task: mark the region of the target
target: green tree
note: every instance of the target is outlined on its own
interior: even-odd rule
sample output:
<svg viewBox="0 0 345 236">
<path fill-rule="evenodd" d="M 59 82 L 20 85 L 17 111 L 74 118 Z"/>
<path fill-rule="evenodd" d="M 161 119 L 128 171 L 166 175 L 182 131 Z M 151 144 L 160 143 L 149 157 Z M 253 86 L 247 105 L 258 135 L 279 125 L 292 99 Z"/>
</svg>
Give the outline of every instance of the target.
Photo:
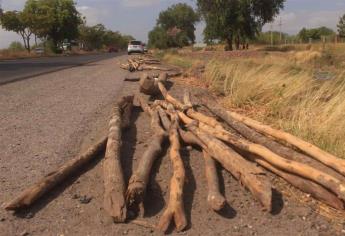
<svg viewBox="0 0 345 236">
<path fill-rule="evenodd" d="M 339 36 L 343 38 L 345 37 L 345 14 L 341 17 L 340 18 L 338 25 L 337 24 Z"/>
<path fill-rule="evenodd" d="M 17 52 L 20 51 L 24 51 L 25 49 L 25 48 L 22 43 L 15 41 L 11 43 L 8 48 L 9 50 Z"/>
<path fill-rule="evenodd" d="M 74 40 L 78 37 L 79 33 L 78 29 L 80 24 L 82 24 L 82 20 L 80 15 L 76 8 L 74 0 L 28 0 L 26 4 L 23 12 L 28 12 L 30 17 L 30 21 L 34 22 L 32 30 L 36 34 L 40 37 L 47 39 L 51 41 L 53 46 L 53 51 L 57 51 L 64 41 L 69 41 Z"/>
<path fill-rule="evenodd" d="M 98 50 L 102 48 L 104 43 L 104 37 L 106 33 L 106 29 L 104 25 L 100 24 L 98 24 L 94 26 L 89 27 L 91 26 L 82 25 L 80 28 L 80 37 L 79 37 L 85 48 L 89 50 Z"/>
<path fill-rule="evenodd" d="M 308 39 L 317 40 L 321 40 L 323 36 L 324 37 L 327 37 L 335 35 L 335 33 L 332 29 L 325 27 L 318 27 L 320 28 L 315 28 L 309 29 L 303 28 L 298 34 L 298 38 L 303 42 L 307 42 L 310 40 Z"/>
<path fill-rule="evenodd" d="M 253 39 L 261 29 L 264 24 L 271 22 L 280 11 L 283 8 L 285 0 L 219 0 L 215 1 L 209 0 L 197 0 L 197 4 L 199 11 L 206 23 L 206 27 L 204 31 L 205 41 L 209 41 L 217 39 L 226 41 L 228 50 L 232 50 L 232 47 L 234 40 L 236 44 L 236 48 L 239 48 L 241 42 L 244 42 L 248 39 Z"/>
<path fill-rule="evenodd" d="M 195 42 L 195 25 L 199 20 L 199 15 L 194 11 L 192 7 L 184 3 L 181 3 L 170 6 L 167 10 L 161 12 L 157 20 L 157 23 L 153 30 L 149 32 L 149 39 L 148 46 L 163 49 L 173 47 L 181 47 L 189 45 Z"/>
<path fill-rule="evenodd" d="M 30 45 L 30 41 L 32 33 L 31 26 L 32 26 L 26 15 L 22 12 L 16 11 L 7 11 L 1 15 L 0 20 L 1 26 L 6 30 L 15 32 L 21 36 L 23 40 L 24 46 L 29 53 L 31 49 Z"/>
<path fill-rule="evenodd" d="M 151 48 L 165 49 L 168 48 L 168 36 L 166 30 L 161 27 L 157 26 L 153 29 L 153 30 L 149 32 L 148 39 L 149 37 L 148 46 Z"/>
<path fill-rule="evenodd" d="M 195 42 L 195 25 L 199 20 L 199 15 L 194 11 L 192 7 L 184 3 L 180 3 L 173 5 L 166 10 L 161 12 L 157 20 L 157 25 L 161 27 L 167 31 L 176 28 L 182 31 L 187 37 L 190 42 L 193 43 Z"/>
</svg>

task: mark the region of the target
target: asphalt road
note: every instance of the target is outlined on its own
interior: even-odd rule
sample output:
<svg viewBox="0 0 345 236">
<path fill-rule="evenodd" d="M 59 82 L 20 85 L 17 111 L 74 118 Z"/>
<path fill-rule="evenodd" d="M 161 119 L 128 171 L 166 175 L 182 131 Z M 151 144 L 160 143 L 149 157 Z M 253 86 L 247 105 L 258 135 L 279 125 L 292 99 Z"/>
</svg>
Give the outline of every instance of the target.
<svg viewBox="0 0 345 236">
<path fill-rule="evenodd" d="M 10 60 L 0 61 L 0 85 L 1 85 L 21 80 L 48 73 L 57 71 L 59 70 L 82 65 L 87 63 L 94 62 L 115 57 L 122 53 L 105 53 L 103 54 L 88 55 L 68 56 L 54 57 L 34 58 L 26 59 Z"/>
</svg>

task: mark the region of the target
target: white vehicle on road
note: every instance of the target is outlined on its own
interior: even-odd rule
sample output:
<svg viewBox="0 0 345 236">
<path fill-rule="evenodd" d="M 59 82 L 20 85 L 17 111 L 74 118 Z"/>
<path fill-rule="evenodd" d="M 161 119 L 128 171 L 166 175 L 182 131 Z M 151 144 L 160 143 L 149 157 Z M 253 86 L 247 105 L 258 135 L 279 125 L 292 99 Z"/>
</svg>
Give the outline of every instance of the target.
<svg viewBox="0 0 345 236">
<path fill-rule="evenodd" d="M 144 52 L 144 48 L 141 41 L 133 40 L 134 41 L 130 41 L 128 45 L 128 55 L 130 55 L 132 53 L 139 53 L 143 54 Z"/>
</svg>

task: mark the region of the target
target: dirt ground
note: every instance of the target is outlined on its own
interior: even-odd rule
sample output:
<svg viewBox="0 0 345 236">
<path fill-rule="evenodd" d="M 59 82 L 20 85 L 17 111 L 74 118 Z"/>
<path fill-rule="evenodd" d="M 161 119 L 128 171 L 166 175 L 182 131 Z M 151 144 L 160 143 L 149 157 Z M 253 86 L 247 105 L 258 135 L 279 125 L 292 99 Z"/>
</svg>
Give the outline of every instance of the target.
<svg viewBox="0 0 345 236">
<path fill-rule="evenodd" d="M 0 87 L 0 192 L 0 203 L 4 203 L 17 195 L 20 191 L 86 148 L 107 132 L 107 127 L 112 105 L 116 98 L 126 95 L 139 93 L 137 83 L 122 82 L 124 77 L 135 77 L 137 74 L 129 74 L 118 69 L 118 61 L 127 59 L 123 57 L 104 61 L 81 67 L 66 70 Z M 187 173 L 184 194 L 185 207 L 189 225 L 185 232 L 175 234 L 173 227 L 168 233 L 173 235 L 343 235 L 341 221 L 319 215 L 320 205 L 303 194 L 289 186 L 276 177 L 269 175 L 274 185 L 274 213 L 264 212 L 259 204 L 230 174 L 223 170 L 219 172 L 221 187 L 228 201 L 227 207 L 221 212 L 215 213 L 207 205 L 207 192 L 202 153 L 197 150 L 189 151 L 185 146 L 181 151 Z M 0 210 L 0 235 L 49 235 L 55 236 L 66 235 L 162 235 L 153 230 L 130 224 L 113 224 L 102 208 L 103 198 L 102 163 L 101 155 L 98 159 L 46 196 L 30 209 L 14 214 Z M 125 175 L 127 181 L 144 151 L 151 136 L 150 119 L 139 107 L 135 107 L 132 119 L 132 126 L 124 134 L 122 158 Z M 157 223 L 168 199 L 169 185 L 172 169 L 169 157 L 166 153 L 155 164 L 145 202 L 146 214 L 145 220 L 153 224 Z M 178 79 L 172 79 L 171 93 L 178 97 L 187 85 Z M 194 91 L 199 89 L 190 87 Z"/>
</svg>

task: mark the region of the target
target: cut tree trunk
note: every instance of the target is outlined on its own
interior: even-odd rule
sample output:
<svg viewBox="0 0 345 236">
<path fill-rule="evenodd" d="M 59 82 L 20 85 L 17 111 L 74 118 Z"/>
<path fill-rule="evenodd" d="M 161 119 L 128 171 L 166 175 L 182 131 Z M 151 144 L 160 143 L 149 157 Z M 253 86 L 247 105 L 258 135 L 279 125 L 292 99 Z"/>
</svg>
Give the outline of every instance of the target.
<svg viewBox="0 0 345 236">
<path fill-rule="evenodd" d="M 345 176 L 345 160 L 338 158 L 333 155 L 322 150 L 316 146 L 305 141 L 297 137 L 283 131 L 274 129 L 257 121 L 241 115 L 234 112 L 227 112 L 232 118 L 249 126 L 264 134 L 271 136 L 277 139 L 288 143 L 296 147 L 302 151 L 306 153 L 315 159 L 332 168 L 340 173 Z"/>
<path fill-rule="evenodd" d="M 225 110 L 217 105 L 217 103 L 212 101 L 212 98 L 203 96 L 198 96 L 198 99 L 202 101 L 202 104 L 206 106 L 210 111 L 219 117 L 227 123 L 231 127 L 244 137 L 249 140 L 255 143 L 260 144 L 266 147 L 275 153 L 287 159 L 291 160 L 300 161 L 309 165 L 313 162 L 318 164 L 318 169 L 323 170 L 327 167 L 322 163 L 312 159 L 308 156 L 297 151 L 290 147 L 285 146 L 282 144 L 264 135 L 242 123 L 232 118 L 232 116 Z M 345 180 L 343 175 L 330 168 L 326 171 L 333 176 L 343 181 Z"/>
<path fill-rule="evenodd" d="M 311 181 L 292 174 L 287 173 L 280 170 L 275 167 L 264 160 L 257 157 L 250 157 L 255 161 L 262 166 L 268 170 L 284 179 L 293 186 L 310 195 L 314 198 L 336 209 L 340 210 L 344 210 L 344 202 L 331 192 L 325 188 Z"/>
<path fill-rule="evenodd" d="M 62 182 L 71 175 L 79 170 L 88 163 L 92 160 L 105 148 L 107 141 L 107 137 L 105 137 L 91 147 L 84 153 L 80 155 L 69 161 L 65 164 L 55 171 L 50 173 L 45 177 L 41 180 L 24 191 L 16 198 L 12 201 L 6 204 L 4 208 L 7 210 L 17 210 L 31 206 L 33 203 L 50 190 Z"/>
<path fill-rule="evenodd" d="M 245 159 L 232 149 L 217 139 L 203 132 L 193 124 L 188 124 L 188 129 L 192 131 L 202 142 L 206 144 L 207 148 L 207 152 L 214 158 L 227 170 L 235 177 L 238 181 L 246 186 L 255 198 L 259 200 L 266 210 L 271 211 L 272 209 L 272 188 L 270 183 L 264 172 L 254 165 Z"/>
<path fill-rule="evenodd" d="M 125 199 L 125 185 L 121 163 L 121 155 L 120 155 L 122 140 L 122 115 L 123 111 L 122 108 L 125 108 L 127 103 L 133 103 L 133 97 L 131 96 L 130 98 L 126 97 L 122 98 L 122 100 L 115 105 L 114 108 L 112 117 L 109 123 L 109 127 L 108 140 L 106 149 L 105 158 L 103 163 L 104 181 L 104 208 L 107 213 L 113 218 L 114 222 L 120 223 L 125 222 L 126 218 L 127 211 Z"/>
<path fill-rule="evenodd" d="M 280 169 L 288 172 L 305 178 L 313 181 L 332 191 L 334 193 L 338 195 L 341 199 L 345 200 L 345 185 L 340 181 L 336 178 L 320 171 L 314 168 L 299 162 L 288 160 L 272 152 L 272 151 L 261 145 L 256 144 L 239 137 L 237 137 L 229 132 L 217 130 L 203 123 L 199 123 L 200 129 L 209 134 L 222 140 L 235 146 L 240 149 L 257 155 L 261 157 L 269 163 L 276 167 Z"/>
<path fill-rule="evenodd" d="M 152 137 L 148 147 L 144 153 L 140 160 L 137 168 L 131 176 L 126 194 L 126 200 L 129 205 L 133 206 L 134 204 L 139 205 L 141 215 L 144 216 L 145 212 L 143 202 L 146 191 L 147 185 L 149 181 L 150 173 L 153 165 L 156 160 L 162 152 L 163 143 L 166 139 L 168 135 L 160 125 L 160 118 L 157 109 L 151 109 L 143 98 L 139 98 L 142 107 L 144 111 L 148 112 L 151 117 L 151 127 L 154 133 Z"/>
<path fill-rule="evenodd" d="M 211 157 L 205 150 L 203 150 L 203 154 L 205 163 L 205 170 L 208 187 L 208 195 L 207 199 L 208 203 L 213 210 L 215 211 L 219 211 L 224 207 L 226 203 L 226 199 L 224 197 L 220 192 L 219 187 L 219 182 L 217 170 L 216 165 L 216 163 Z"/>
<path fill-rule="evenodd" d="M 160 219 L 158 226 L 158 228 L 164 232 L 166 232 L 172 220 L 174 220 L 177 232 L 179 232 L 185 229 L 187 225 L 187 220 L 185 214 L 183 199 L 183 192 L 185 177 L 185 171 L 182 160 L 180 154 L 180 144 L 178 130 L 178 118 L 176 114 L 172 120 L 172 124 L 169 133 L 169 137 L 171 145 L 170 151 L 170 155 L 171 161 L 173 165 L 173 175 L 171 179 L 169 201 L 168 205 Z"/>
<path fill-rule="evenodd" d="M 158 78 L 154 78 L 145 73 L 143 73 L 140 79 L 140 92 L 145 94 L 148 95 L 155 95 L 158 93 L 159 93 L 158 83 L 162 83 L 163 85 L 166 83 L 167 79 L 167 74 L 165 73 L 161 73 Z"/>
<path fill-rule="evenodd" d="M 203 97 L 204 98 L 200 98 L 203 103 L 209 110 L 222 119 L 234 129 L 247 139 L 251 141 L 265 146 L 277 154 L 285 158 L 296 160 L 306 160 L 310 158 L 300 153 L 273 140 L 272 140 L 258 132 L 235 120 L 223 109 L 219 107 L 216 103 L 210 100 Z M 256 162 L 272 172 L 284 179 L 289 183 L 294 186 L 317 199 L 332 207 L 341 210 L 345 208 L 343 202 L 325 188 L 313 182 L 295 175 L 290 174 L 282 171 L 274 167 L 267 162 L 261 159 L 255 158 Z"/>
</svg>

